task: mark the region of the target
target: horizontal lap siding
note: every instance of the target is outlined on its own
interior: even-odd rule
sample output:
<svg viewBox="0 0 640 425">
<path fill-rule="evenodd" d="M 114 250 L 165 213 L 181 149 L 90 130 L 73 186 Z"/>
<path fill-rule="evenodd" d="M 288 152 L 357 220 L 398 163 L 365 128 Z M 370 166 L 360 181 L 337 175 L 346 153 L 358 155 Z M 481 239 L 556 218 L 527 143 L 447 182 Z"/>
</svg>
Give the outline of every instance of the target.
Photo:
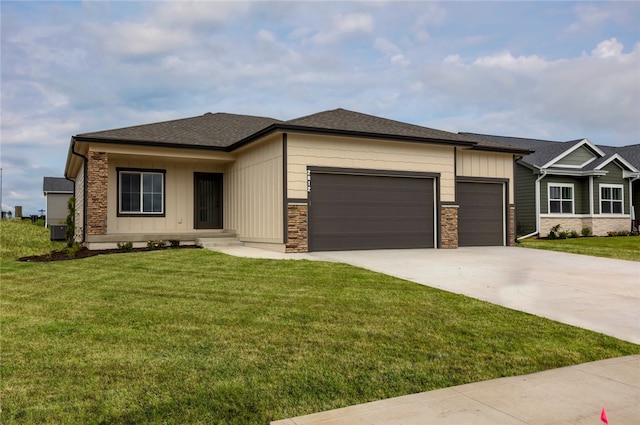
<svg viewBox="0 0 640 425">
<path fill-rule="evenodd" d="M 436 173 L 440 175 L 440 188 L 441 200 L 452 202 L 455 198 L 455 168 L 453 147 L 412 143 L 322 136 L 302 134 L 288 134 L 287 140 L 288 199 L 307 199 L 307 166 L 346 168 L 355 169 L 390 170 Z"/>
</svg>

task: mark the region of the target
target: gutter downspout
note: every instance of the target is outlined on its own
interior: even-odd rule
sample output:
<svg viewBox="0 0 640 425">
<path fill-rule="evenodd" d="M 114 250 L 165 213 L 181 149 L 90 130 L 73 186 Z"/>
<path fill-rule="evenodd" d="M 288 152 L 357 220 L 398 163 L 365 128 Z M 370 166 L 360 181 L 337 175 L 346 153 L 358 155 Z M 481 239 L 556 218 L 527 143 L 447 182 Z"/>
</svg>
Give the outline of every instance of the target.
<svg viewBox="0 0 640 425">
<path fill-rule="evenodd" d="M 634 229 L 634 222 L 636 219 L 635 213 L 635 209 L 633 203 L 633 184 L 636 180 L 640 179 L 640 175 L 635 177 L 631 179 L 629 179 L 629 210 L 631 218 L 630 229 L 633 233 Z"/>
<path fill-rule="evenodd" d="M 83 194 L 85 198 L 83 201 L 83 218 L 81 239 L 80 243 L 83 244 L 85 241 L 86 231 L 87 209 L 87 204 L 86 200 L 87 192 L 87 176 L 88 158 L 82 154 L 75 151 L 76 139 L 72 137 L 71 153 L 83 159 L 83 172 L 84 176 L 83 181 Z M 75 186 L 76 182 L 74 178 L 74 197 L 75 195 Z"/>
<path fill-rule="evenodd" d="M 540 203 L 540 182 L 547 174 L 545 170 L 541 170 L 540 176 L 536 179 L 535 184 L 535 198 L 536 220 L 536 230 L 529 234 L 517 238 L 517 241 L 519 241 L 533 236 L 539 234 L 541 225 L 540 224 L 540 209 L 541 211 Z"/>
</svg>

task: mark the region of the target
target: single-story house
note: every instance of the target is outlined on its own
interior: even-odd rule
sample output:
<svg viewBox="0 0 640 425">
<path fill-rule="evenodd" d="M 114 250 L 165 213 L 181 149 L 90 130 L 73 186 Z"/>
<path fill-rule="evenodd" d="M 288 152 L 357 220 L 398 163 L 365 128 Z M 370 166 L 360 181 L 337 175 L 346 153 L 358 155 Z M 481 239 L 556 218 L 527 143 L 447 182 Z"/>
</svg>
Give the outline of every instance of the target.
<svg viewBox="0 0 640 425">
<path fill-rule="evenodd" d="M 581 233 L 583 228 L 590 228 L 594 235 L 604 236 L 611 232 L 637 230 L 637 215 L 640 211 L 640 144 L 621 147 L 596 145 L 587 139 L 574 140 L 565 142 L 463 133 L 471 136 L 524 149 L 529 149 L 535 152 L 517 160 L 515 176 L 516 224 L 517 233 L 522 236 L 536 235 L 547 236 L 554 226 L 560 225 L 563 230 Z"/>
<path fill-rule="evenodd" d="M 66 220 L 68 213 L 67 205 L 69 198 L 73 196 L 74 190 L 74 185 L 73 181 L 60 177 L 43 177 L 43 191 L 46 201 L 46 213 L 45 226 L 48 227 L 52 224 L 63 224 Z"/>
<path fill-rule="evenodd" d="M 71 139 L 64 176 L 75 181 L 76 213 L 76 239 L 90 249 L 101 249 L 128 241 L 138 245 L 150 240 L 179 240 L 186 244 L 197 239 L 231 235 L 247 245 L 288 252 L 385 248 L 454 248 L 467 245 L 509 245 L 515 241 L 514 158 L 530 152 L 526 149 L 337 108 L 286 121 L 263 117 L 214 112 L 183 119 L 75 135 Z"/>
</svg>

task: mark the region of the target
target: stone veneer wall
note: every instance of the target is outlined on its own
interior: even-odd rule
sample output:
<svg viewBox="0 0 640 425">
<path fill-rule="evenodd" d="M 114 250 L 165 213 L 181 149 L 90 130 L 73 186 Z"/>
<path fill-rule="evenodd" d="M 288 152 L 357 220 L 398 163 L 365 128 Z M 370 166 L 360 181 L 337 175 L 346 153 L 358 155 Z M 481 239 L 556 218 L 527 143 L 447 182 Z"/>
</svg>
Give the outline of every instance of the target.
<svg viewBox="0 0 640 425">
<path fill-rule="evenodd" d="M 107 232 L 107 208 L 108 174 L 108 157 L 107 153 L 90 151 L 87 156 L 88 159 L 86 181 L 87 186 L 86 201 L 86 205 L 87 215 L 86 219 L 88 235 L 105 235 Z"/>
<path fill-rule="evenodd" d="M 453 249 L 458 248 L 458 205 L 443 205 L 441 208 L 441 248 L 448 249 Z"/>
<path fill-rule="evenodd" d="M 288 215 L 287 244 L 286 242 L 285 252 L 308 252 L 308 224 L 307 217 L 308 205 L 288 205 L 287 211 Z"/>
<path fill-rule="evenodd" d="M 562 231 L 570 231 L 575 230 L 580 234 L 583 227 L 591 227 L 593 236 L 607 236 L 607 232 L 612 231 L 630 231 L 631 223 L 629 216 L 619 218 L 613 217 L 601 217 L 595 216 L 593 217 L 541 217 L 540 224 L 540 237 L 546 237 L 549 233 L 551 228 L 559 224 Z"/>
<path fill-rule="evenodd" d="M 509 209 L 508 226 L 508 230 L 506 242 L 506 246 L 516 246 L 516 240 L 515 217 L 515 205 L 510 205 Z"/>
</svg>

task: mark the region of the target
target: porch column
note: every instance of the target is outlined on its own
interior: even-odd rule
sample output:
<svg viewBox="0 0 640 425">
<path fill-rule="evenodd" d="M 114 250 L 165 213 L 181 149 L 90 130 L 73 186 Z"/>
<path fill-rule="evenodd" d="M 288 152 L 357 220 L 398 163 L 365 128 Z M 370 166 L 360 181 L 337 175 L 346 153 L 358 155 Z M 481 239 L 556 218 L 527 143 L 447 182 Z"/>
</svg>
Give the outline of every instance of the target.
<svg viewBox="0 0 640 425">
<path fill-rule="evenodd" d="M 307 216 L 308 206 L 305 204 L 288 204 L 287 209 L 288 218 L 287 223 L 287 240 L 285 250 L 285 252 L 308 252 L 308 223 Z"/>
<path fill-rule="evenodd" d="M 86 222 L 88 235 L 105 235 L 107 232 L 107 216 L 108 182 L 108 154 L 101 152 L 89 151 L 87 155 L 88 161 L 87 165 L 86 186 L 86 209 L 87 213 Z"/>
<path fill-rule="evenodd" d="M 440 224 L 441 236 L 441 248 L 446 249 L 453 249 L 458 248 L 458 205 L 441 205 L 441 212 Z"/>
</svg>

